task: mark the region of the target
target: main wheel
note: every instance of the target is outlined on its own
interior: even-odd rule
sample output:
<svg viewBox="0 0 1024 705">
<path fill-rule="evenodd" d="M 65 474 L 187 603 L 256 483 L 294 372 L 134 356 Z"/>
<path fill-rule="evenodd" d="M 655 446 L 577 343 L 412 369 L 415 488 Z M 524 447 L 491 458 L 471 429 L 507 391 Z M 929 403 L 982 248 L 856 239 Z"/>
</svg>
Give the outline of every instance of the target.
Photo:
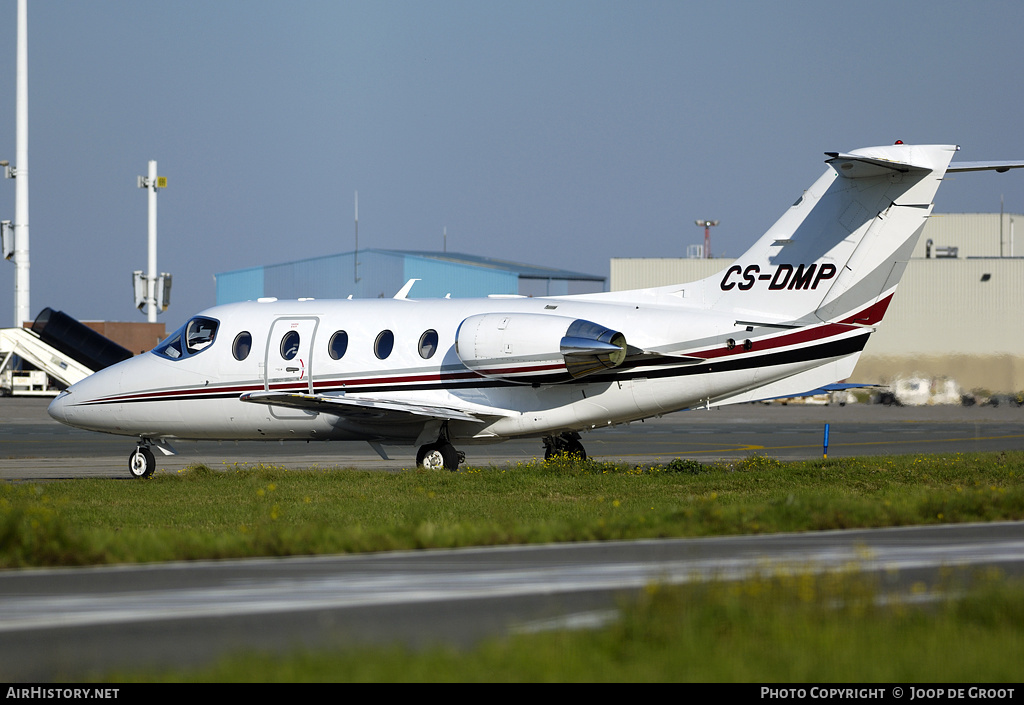
<svg viewBox="0 0 1024 705">
<path fill-rule="evenodd" d="M 587 459 L 587 455 L 583 444 L 577 439 L 572 439 L 567 441 L 563 454 L 570 456 L 575 456 L 582 461 Z"/>
<path fill-rule="evenodd" d="M 575 456 L 578 460 L 587 460 L 587 455 L 584 447 L 579 439 L 567 434 L 553 437 L 548 437 L 544 439 L 545 452 L 544 459 L 547 460 L 557 457 Z"/>
<path fill-rule="evenodd" d="M 135 478 L 142 478 L 149 477 L 155 471 L 155 459 L 152 452 L 145 446 L 139 446 L 130 454 L 128 466 L 130 474 Z"/>
<path fill-rule="evenodd" d="M 446 468 L 452 471 L 457 470 L 459 463 L 459 453 L 451 443 L 440 441 L 435 443 L 422 446 L 417 453 L 417 465 L 426 469 L 439 469 Z"/>
</svg>

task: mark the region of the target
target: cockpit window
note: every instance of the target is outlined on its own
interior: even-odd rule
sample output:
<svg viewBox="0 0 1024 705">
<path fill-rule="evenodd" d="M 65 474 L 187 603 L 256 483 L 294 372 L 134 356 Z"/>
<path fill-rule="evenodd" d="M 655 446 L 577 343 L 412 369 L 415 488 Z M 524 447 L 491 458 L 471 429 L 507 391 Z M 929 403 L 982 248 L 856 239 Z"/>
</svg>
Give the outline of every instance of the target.
<svg viewBox="0 0 1024 705">
<path fill-rule="evenodd" d="M 196 354 L 213 343 L 219 322 L 206 318 L 197 317 L 190 320 L 186 326 L 186 343 L 189 355 Z"/>
<path fill-rule="evenodd" d="M 176 360 L 198 354 L 214 343 L 219 322 L 213 319 L 204 317 L 194 317 L 154 348 L 153 353 L 172 360 Z"/>
<path fill-rule="evenodd" d="M 181 346 L 182 329 L 179 329 L 155 347 L 153 352 L 164 357 L 174 360 L 181 358 L 183 353 Z"/>
</svg>

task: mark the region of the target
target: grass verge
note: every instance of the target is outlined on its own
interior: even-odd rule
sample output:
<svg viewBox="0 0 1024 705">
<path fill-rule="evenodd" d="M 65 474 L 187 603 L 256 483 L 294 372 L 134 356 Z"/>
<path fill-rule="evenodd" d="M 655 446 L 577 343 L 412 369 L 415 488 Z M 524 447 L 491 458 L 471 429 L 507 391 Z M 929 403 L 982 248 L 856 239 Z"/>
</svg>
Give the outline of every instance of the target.
<svg viewBox="0 0 1024 705">
<path fill-rule="evenodd" d="M 364 647 L 298 651 L 287 654 L 238 654 L 203 669 L 114 674 L 109 679 L 120 682 L 648 682 L 856 683 L 863 687 L 872 683 L 1018 683 L 1024 655 L 1024 585 L 992 578 L 981 580 L 968 594 L 940 599 L 922 606 L 896 596 L 885 596 L 870 577 L 854 573 L 769 575 L 738 582 L 668 587 L 652 585 L 635 601 L 623 603 L 619 620 L 593 631 L 560 631 L 518 635 L 463 650 L 445 646 L 423 649 Z"/>
<path fill-rule="evenodd" d="M 147 481 L 88 479 L 44 484 L 0 484 L 0 568 L 378 551 L 525 543 L 722 535 L 923 524 L 1024 519 L 1024 452 L 991 454 L 931 455 L 783 462 L 756 455 L 736 463 L 706 464 L 685 460 L 652 466 L 559 460 L 500 467 L 467 467 L 456 473 L 417 470 L 395 473 L 338 469 L 287 470 L 269 466 L 193 467 L 179 473 L 159 473 Z"/>
<path fill-rule="evenodd" d="M 715 535 L 960 522 L 1024 519 L 1024 453 L 890 457 L 782 463 L 756 454 L 738 463 L 706 464 L 683 460 L 652 466 L 558 460 L 505 467 L 464 468 L 458 473 L 415 471 L 389 473 L 319 468 L 297 471 L 265 466 L 195 467 L 143 481 L 94 479 L 0 486 L 0 564 L 4 567 L 78 565 L 124 562 L 350 552 L 517 543 Z M 235 654 L 201 670 L 107 674 L 112 681 L 262 682 L 327 681 L 788 682 L 1015 682 L 1024 658 L 1024 585 L 992 577 L 965 594 L 953 593 L 923 606 L 882 592 L 870 576 L 851 574 L 767 575 L 735 583 L 650 587 L 637 599 L 622 603 L 618 620 L 597 630 L 522 634 L 463 650 L 441 645 L 425 649 L 358 647 L 274 654 Z"/>
</svg>

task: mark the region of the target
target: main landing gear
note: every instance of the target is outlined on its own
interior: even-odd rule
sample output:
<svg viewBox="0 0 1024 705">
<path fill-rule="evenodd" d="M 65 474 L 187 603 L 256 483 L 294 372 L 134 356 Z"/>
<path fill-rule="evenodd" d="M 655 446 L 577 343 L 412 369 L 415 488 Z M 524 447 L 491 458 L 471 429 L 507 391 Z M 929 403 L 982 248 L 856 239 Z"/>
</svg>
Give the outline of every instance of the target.
<svg viewBox="0 0 1024 705">
<path fill-rule="evenodd" d="M 130 454 L 128 465 L 130 474 L 135 478 L 145 478 L 151 476 L 154 471 L 156 466 L 154 456 L 148 445 L 140 443 L 134 451 Z"/>
<path fill-rule="evenodd" d="M 426 469 L 447 469 L 454 472 L 458 469 L 459 465 L 465 461 L 465 453 L 457 450 L 448 438 L 447 421 L 442 426 L 437 442 L 421 446 L 417 452 L 416 461 L 417 466 Z"/>
<path fill-rule="evenodd" d="M 447 439 L 443 438 L 434 443 L 422 446 L 418 449 L 416 460 L 417 466 L 427 469 L 440 469 L 445 468 L 451 471 L 456 471 L 459 465 L 465 461 L 465 452 L 458 451 Z"/>
<path fill-rule="evenodd" d="M 575 432 L 566 432 L 556 436 L 548 436 L 543 439 L 545 450 L 544 458 L 547 460 L 557 457 L 564 456 L 574 456 L 580 460 L 586 460 L 587 456 L 585 449 L 580 440 L 580 435 Z"/>
</svg>

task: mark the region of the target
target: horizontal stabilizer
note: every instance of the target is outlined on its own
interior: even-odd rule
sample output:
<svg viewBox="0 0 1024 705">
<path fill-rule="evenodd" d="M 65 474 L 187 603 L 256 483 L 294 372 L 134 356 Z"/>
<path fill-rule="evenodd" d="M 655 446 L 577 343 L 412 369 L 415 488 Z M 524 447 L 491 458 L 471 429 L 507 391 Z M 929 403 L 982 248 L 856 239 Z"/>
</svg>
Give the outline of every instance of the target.
<svg viewBox="0 0 1024 705">
<path fill-rule="evenodd" d="M 411 417 L 421 417 L 437 419 L 479 422 L 481 418 L 467 411 L 450 407 L 438 406 L 392 399 L 384 399 L 361 396 L 345 395 L 332 395 L 265 391 L 247 393 L 240 396 L 241 401 L 293 408 L 319 413 L 325 413 L 350 418 L 385 420 L 407 420 Z"/>
<path fill-rule="evenodd" d="M 1002 173 L 1012 169 L 1024 167 L 1024 161 L 994 161 L 986 162 L 977 161 L 973 162 L 967 162 L 951 163 L 947 169 L 947 172 L 959 172 L 982 171 L 990 170 Z"/>
<path fill-rule="evenodd" d="M 863 178 L 879 176 L 889 173 L 904 173 L 912 171 L 931 171 L 932 167 L 913 164 L 906 162 L 875 157 L 871 157 L 849 153 L 828 152 L 824 153 L 830 158 L 825 161 L 834 167 L 839 175 L 848 178 Z"/>
</svg>

